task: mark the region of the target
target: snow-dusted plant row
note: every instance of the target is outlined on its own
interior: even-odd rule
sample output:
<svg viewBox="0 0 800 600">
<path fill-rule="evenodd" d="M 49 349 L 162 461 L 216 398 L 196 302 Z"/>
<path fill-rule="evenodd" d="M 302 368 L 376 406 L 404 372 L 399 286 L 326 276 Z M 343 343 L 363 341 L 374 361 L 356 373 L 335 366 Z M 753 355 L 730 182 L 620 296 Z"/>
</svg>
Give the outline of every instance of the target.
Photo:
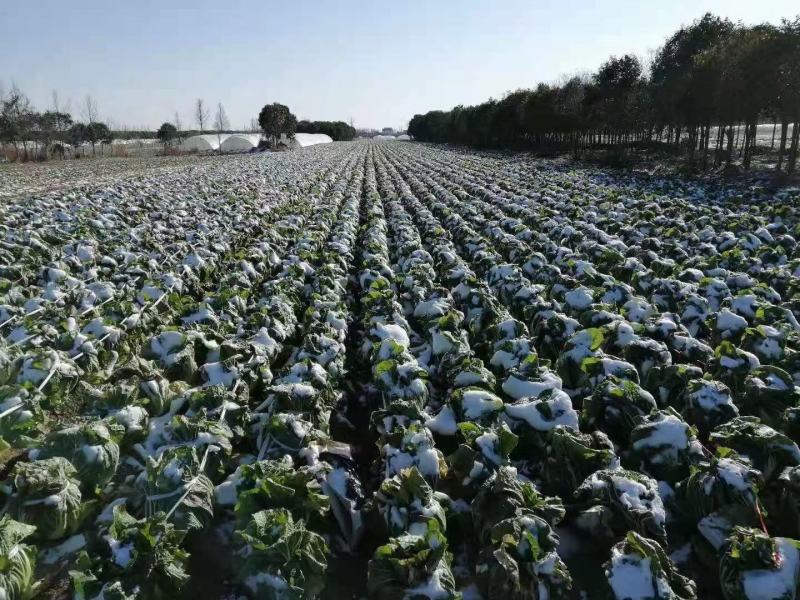
<svg viewBox="0 0 800 600">
<path fill-rule="evenodd" d="M 7 203 L 0 207 L 0 598 L 161 599 L 186 597 L 456 599 L 793 599 L 800 591 L 800 303 L 797 198 L 757 190 L 711 189 L 665 180 L 642 181 L 517 157 L 469 154 L 423 146 L 353 143 L 188 165 Z"/>
</svg>

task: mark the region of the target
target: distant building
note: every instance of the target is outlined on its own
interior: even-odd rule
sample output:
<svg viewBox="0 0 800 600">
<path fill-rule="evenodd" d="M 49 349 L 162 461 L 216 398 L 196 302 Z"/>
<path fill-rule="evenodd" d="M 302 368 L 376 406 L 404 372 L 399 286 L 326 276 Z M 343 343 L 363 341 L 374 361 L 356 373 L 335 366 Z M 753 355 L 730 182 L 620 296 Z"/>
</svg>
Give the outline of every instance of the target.
<svg viewBox="0 0 800 600">
<path fill-rule="evenodd" d="M 386 127 L 382 129 L 381 134 L 384 135 L 393 136 L 394 132 L 393 128 L 389 127 Z"/>
</svg>

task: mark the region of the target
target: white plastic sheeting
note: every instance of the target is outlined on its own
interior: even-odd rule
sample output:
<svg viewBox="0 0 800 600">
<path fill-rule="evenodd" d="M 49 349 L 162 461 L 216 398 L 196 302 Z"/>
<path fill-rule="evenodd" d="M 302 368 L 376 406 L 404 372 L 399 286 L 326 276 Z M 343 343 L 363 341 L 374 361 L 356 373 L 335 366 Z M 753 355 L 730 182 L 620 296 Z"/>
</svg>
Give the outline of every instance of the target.
<svg viewBox="0 0 800 600">
<path fill-rule="evenodd" d="M 220 148 L 224 152 L 247 152 L 257 147 L 262 138 L 260 134 L 231 134 L 223 141 Z"/>
<path fill-rule="evenodd" d="M 202 134 L 189 137 L 181 144 L 180 149 L 187 151 L 196 151 L 200 152 L 209 151 L 214 151 L 219 149 L 221 143 L 224 143 L 231 134 Z"/>
<path fill-rule="evenodd" d="M 296 133 L 290 143 L 290 146 L 294 148 L 302 148 L 314 145 L 326 143 L 330 143 L 333 141 L 331 137 L 325 134 Z"/>
<path fill-rule="evenodd" d="M 395 136 L 391 135 L 377 135 L 372 138 L 375 141 L 396 141 L 397 139 Z"/>
<path fill-rule="evenodd" d="M 237 134 L 221 134 L 218 139 L 217 134 L 206 134 L 189 137 L 180 146 L 181 150 L 204 152 L 221 150 L 223 152 L 241 152 L 248 151 L 258 146 L 261 136 L 260 134 L 235 133 Z M 297 149 L 318 144 L 329 143 L 333 141 L 327 134 L 296 133 L 293 139 L 287 139 L 285 135 L 281 135 L 281 142 L 286 144 L 291 148 Z"/>
</svg>

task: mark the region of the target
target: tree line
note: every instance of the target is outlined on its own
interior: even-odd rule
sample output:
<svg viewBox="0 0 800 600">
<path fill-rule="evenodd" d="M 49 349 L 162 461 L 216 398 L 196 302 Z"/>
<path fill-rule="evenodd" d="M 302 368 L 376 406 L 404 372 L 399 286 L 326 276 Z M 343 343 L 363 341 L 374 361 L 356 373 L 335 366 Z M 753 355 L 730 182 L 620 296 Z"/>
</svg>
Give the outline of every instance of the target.
<svg viewBox="0 0 800 600">
<path fill-rule="evenodd" d="M 648 70 L 636 56 L 611 57 L 592 75 L 571 77 L 558 84 L 541 83 L 532 89 L 520 89 L 472 107 L 459 105 L 448 111 L 435 110 L 413 116 L 407 132 L 417 140 L 482 147 L 569 150 L 576 154 L 591 148 L 655 144 L 684 151 L 690 164 L 702 168 L 728 163 L 740 156 L 743 168 L 750 168 L 756 145 L 757 124 L 767 121 L 774 123 L 773 145 L 778 128 L 777 169 L 791 174 L 796 170 L 800 132 L 800 17 L 773 25 L 744 26 L 709 13 L 672 34 L 656 53 Z"/>
<path fill-rule="evenodd" d="M 340 121 L 316 121 L 302 120 L 298 122 L 296 117 L 286 105 L 275 102 L 263 106 L 257 118 L 252 121 L 250 129 L 254 132 L 260 130 L 264 135 L 269 146 L 277 148 L 283 135 L 290 139 L 295 133 L 323 133 L 329 135 L 334 141 L 349 141 L 355 137 L 356 131 L 352 126 Z M 175 142 L 179 142 L 182 135 L 180 128 L 175 123 L 164 122 L 156 133 L 156 137 L 163 143 L 166 149 Z M 210 114 L 202 100 L 198 98 L 195 108 L 195 117 L 202 133 L 210 118 Z M 226 132 L 227 122 L 222 104 L 219 103 L 217 109 L 213 125 L 218 134 Z"/>
<path fill-rule="evenodd" d="M 356 129 L 352 126 L 342 121 L 314 121 L 302 120 L 297 123 L 296 132 L 301 133 L 325 134 L 329 136 L 335 141 L 348 141 L 353 140 L 356 135 Z"/>
<path fill-rule="evenodd" d="M 57 94 L 53 94 L 53 108 L 43 111 L 36 111 L 27 97 L 16 85 L 7 93 L 0 93 L 0 142 L 14 147 L 19 159 L 26 160 L 37 158 L 46 158 L 52 155 L 59 155 L 63 157 L 68 147 L 74 147 L 76 153 L 87 144 L 91 146 L 93 156 L 96 152 L 96 147 L 111 144 L 114 139 L 114 134 L 106 123 L 99 121 L 96 101 L 91 96 L 87 96 L 81 108 L 83 115 L 83 121 L 76 121 L 68 111 L 60 106 Z"/>
<path fill-rule="evenodd" d="M 213 111 L 201 97 L 192 106 L 192 115 L 198 129 L 184 130 L 179 113 L 175 111 L 173 120 L 164 122 L 156 131 L 143 130 L 115 132 L 98 119 L 97 102 L 88 95 L 80 108 L 82 119 L 77 121 L 68 110 L 60 105 L 57 94 L 53 93 L 53 108 L 43 111 L 37 111 L 23 92 L 15 84 L 8 93 L 0 92 L 0 145 L 5 144 L 14 148 L 16 160 L 39 160 L 55 157 L 64 158 L 71 149 L 77 158 L 90 145 L 94 156 L 98 145 L 102 148 L 117 139 L 156 139 L 163 144 L 165 153 L 189 135 L 211 133 L 220 137 L 226 133 L 233 133 L 223 104 L 218 102 Z M 261 131 L 273 146 L 277 146 L 282 135 L 292 137 L 295 132 L 324 133 L 337 141 L 352 140 L 357 133 L 353 127 L 342 121 L 299 121 L 288 107 L 279 103 L 266 104 L 247 129 L 252 132 Z"/>
<path fill-rule="evenodd" d="M 321 121 L 297 120 L 296 116 L 292 113 L 288 106 L 278 103 L 272 103 L 264 106 L 259 114 L 257 122 L 266 137 L 274 145 L 278 144 L 282 134 L 290 138 L 296 133 L 320 133 L 328 135 L 335 141 L 350 141 L 356 136 L 356 129 L 343 121 Z"/>
<path fill-rule="evenodd" d="M 221 146 L 221 135 L 235 132 L 230 129 L 231 126 L 223 104 L 218 102 L 214 112 L 212 122 L 212 115 L 204 100 L 198 97 L 193 107 L 194 114 L 199 130 L 187 131 L 183 130 L 183 126 L 178 112 L 175 110 L 173 122 L 164 122 L 155 133 L 155 137 L 164 147 L 165 154 L 174 144 L 180 144 L 186 136 L 205 134 L 207 125 L 211 124 L 213 134 L 217 136 L 219 146 Z"/>
</svg>

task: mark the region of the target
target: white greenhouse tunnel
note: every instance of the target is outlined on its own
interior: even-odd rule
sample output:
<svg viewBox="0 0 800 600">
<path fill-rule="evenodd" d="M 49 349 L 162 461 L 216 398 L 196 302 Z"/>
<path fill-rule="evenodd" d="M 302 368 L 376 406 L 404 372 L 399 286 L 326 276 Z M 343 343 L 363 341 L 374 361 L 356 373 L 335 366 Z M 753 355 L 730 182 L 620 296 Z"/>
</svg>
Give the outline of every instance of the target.
<svg viewBox="0 0 800 600">
<path fill-rule="evenodd" d="M 333 141 L 331 137 L 326 134 L 296 133 L 293 139 L 289 141 L 288 145 L 293 148 L 301 148 L 324 143 L 330 143 Z M 281 141 L 284 141 L 283 136 Z"/>
<path fill-rule="evenodd" d="M 180 150 L 203 152 L 214 151 L 219 150 L 221 142 L 223 144 L 231 134 L 202 134 L 189 137 L 180 145 Z"/>
<path fill-rule="evenodd" d="M 192 136 L 188 138 L 180 145 L 180 149 L 186 151 L 207 152 L 218 151 L 235 153 L 236 152 L 248 152 L 258 147 L 259 143 L 263 139 L 261 134 L 237 133 L 233 134 L 205 134 Z M 325 134 L 296 133 L 291 139 L 282 134 L 279 142 L 293 149 L 298 149 L 319 144 L 332 143 L 332 138 Z"/>
<path fill-rule="evenodd" d="M 410 141 L 410 136 L 406 134 L 400 134 L 396 136 L 395 135 L 379 134 L 372 138 L 373 141 Z"/>
<path fill-rule="evenodd" d="M 224 152 L 247 152 L 257 148 L 262 138 L 261 134 L 231 134 L 221 143 L 221 150 Z"/>
</svg>

